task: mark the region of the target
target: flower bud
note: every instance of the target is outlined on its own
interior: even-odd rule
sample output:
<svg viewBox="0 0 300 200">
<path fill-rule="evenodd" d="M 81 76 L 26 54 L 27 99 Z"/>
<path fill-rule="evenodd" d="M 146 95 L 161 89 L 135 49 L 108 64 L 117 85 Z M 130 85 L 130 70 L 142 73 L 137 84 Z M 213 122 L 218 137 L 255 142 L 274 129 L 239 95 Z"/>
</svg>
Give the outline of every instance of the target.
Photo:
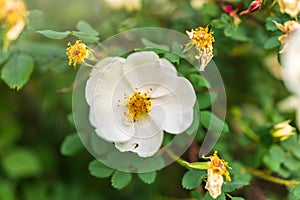
<svg viewBox="0 0 300 200">
<path fill-rule="evenodd" d="M 252 2 L 248 8 L 248 9 L 241 12 L 240 11 L 240 15 L 249 14 L 253 12 L 258 11 L 261 7 L 262 1 L 260 0 L 256 0 L 252 1 Z"/>
</svg>

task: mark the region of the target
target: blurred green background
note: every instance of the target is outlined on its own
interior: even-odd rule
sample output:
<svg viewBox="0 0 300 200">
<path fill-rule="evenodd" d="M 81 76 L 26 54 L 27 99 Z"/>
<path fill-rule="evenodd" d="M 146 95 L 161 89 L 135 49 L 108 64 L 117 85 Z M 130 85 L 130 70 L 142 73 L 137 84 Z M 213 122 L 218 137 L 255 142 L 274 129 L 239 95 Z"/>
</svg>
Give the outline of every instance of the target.
<svg viewBox="0 0 300 200">
<path fill-rule="evenodd" d="M 190 193 L 181 187 L 181 178 L 186 170 L 175 163 L 160 171 L 154 184 L 146 185 L 134 175 L 134 179 L 129 186 L 122 190 L 116 190 L 111 187 L 110 179 L 98 179 L 91 176 L 88 170 L 88 164 L 94 158 L 83 148 L 76 155 L 69 157 L 63 156 L 60 151 L 62 142 L 67 135 L 76 133 L 71 117 L 72 109 L 72 91 L 57 93 L 62 89 L 70 87 L 75 79 L 77 70 L 67 65 L 65 50 L 68 41 L 74 42 L 76 38 L 69 38 L 59 41 L 47 39 L 34 31 L 48 29 L 60 31 L 74 30 L 78 20 L 85 20 L 94 26 L 100 33 L 100 42 L 122 31 L 138 27 L 155 26 L 173 29 L 183 33 L 187 30 L 200 26 L 206 26 L 214 19 L 220 17 L 222 11 L 218 3 L 207 3 L 201 9 L 193 8 L 189 1 L 153 0 L 143 0 L 141 9 L 127 12 L 123 9 L 119 10 L 112 10 L 103 0 L 26 0 L 28 10 L 41 10 L 43 14 L 35 11 L 36 16 L 33 22 L 35 30 L 27 28 L 19 39 L 18 44 L 23 49 L 46 42 L 57 53 L 65 57 L 65 62 L 52 66 L 51 61 L 42 51 L 36 59 L 37 64 L 29 82 L 20 91 L 10 90 L 4 82 L 0 80 L 0 164 L 0 200 L 58 200 L 134 199 L 190 199 Z M 253 17 L 245 18 L 239 28 L 239 36 L 229 37 L 224 36 L 223 30 L 215 29 L 214 60 L 221 72 L 226 89 L 228 101 L 228 117 L 234 133 L 230 133 L 221 137 L 216 148 L 220 150 L 227 159 L 243 159 L 254 165 L 251 159 L 253 149 L 248 138 L 241 136 L 241 131 L 238 124 L 246 124 L 253 127 L 267 123 L 285 119 L 287 118 L 275 109 L 277 101 L 288 95 L 282 82 L 275 78 L 272 73 L 267 67 L 271 63 L 265 59 L 271 56 L 276 61 L 276 51 L 264 50 L 264 43 L 269 36 L 264 26 L 265 12 Z M 241 192 L 249 199 L 255 199 L 251 193 L 261 187 L 267 193 L 274 192 L 274 184 L 266 184 L 260 181 L 254 181 L 253 185 Z M 273 200 L 278 195 L 286 194 L 285 187 L 277 186 L 275 194 L 271 194 Z"/>
</svg>

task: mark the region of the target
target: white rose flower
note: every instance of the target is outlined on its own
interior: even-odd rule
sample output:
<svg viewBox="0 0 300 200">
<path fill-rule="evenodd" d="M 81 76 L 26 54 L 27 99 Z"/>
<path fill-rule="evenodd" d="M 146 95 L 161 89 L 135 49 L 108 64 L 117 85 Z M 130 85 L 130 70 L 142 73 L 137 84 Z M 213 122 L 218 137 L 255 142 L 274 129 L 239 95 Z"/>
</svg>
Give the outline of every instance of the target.
<svg viewBox="0 0 300 200">
<path fill-rule="evenodd" d="M 191 124 L 193 120 L 193 109 L 196 99 L 195 93 L 191 84 L 187 79 L 178 76 L 175 68 L 169 61 L 160 58 L 153 52 L 140 52 L 131 54 L 126 59 L 119 57 L 108 57 L 96 64 L 95 68 L 91 72 L 86 85 L 86 100 L 90 107 L 89 119 L 98 136 L 106 140 L 114 143 L 116 148 L 122 152 L 130 151 L 136 153 L 141 157 L 148 157 L 152 156 L 160 149 L 163 139 L 163 130 L 173 134 L 178 134 L 184 132 Z"/>
<path fill-rule="evenodd" d="M 292 110 L 292 109 L 296 111 L 296 120 L 298 129 L 300 130 L 300 75 L 300 59 L 299 61 L 300 53 L 300 32 L 298 29 L 291 38 L 288 45 L 286 53 L 282 56 L 282 63 L 283 67 L 282 74 L 283 79 L 287 88 L 293 95 L 293 96 L 288 98 L 280 104 L 280 110 Z"/>
</svg>

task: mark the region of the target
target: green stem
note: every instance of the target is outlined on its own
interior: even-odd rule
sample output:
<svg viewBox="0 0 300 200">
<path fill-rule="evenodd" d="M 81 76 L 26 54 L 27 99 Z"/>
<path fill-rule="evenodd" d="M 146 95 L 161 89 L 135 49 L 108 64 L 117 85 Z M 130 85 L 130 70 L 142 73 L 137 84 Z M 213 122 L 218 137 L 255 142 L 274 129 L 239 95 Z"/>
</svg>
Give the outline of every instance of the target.
<svg viewBox="0 0 300 200">
<path fill-rule="evenodd" d="M 166 151 L 169 156 L 174 159 L 177 163 L 183 167 L 187 168 L 188 169 L 203 170 L 207 170 L 209 166 L 209 162 L 196 162 L 190 163 L 177 156 L 169 149 L 166 150 Z"/>
<path fill-rule="evenodd" d="M 247 172 L 248 172 L 255 176 L 268 181 L 283 185 L 290 186 L 295 186 L 300 184 L 300 181 L 291 180 L 287 180 L 272 176 L 263 171 L 258 170 L 251 168 L 245 168 Z"/>
<path fill-rule="evenodd" d="M 245 125 L 241 127 L 243 128 L 242 129 L 245 134 L 251 139 L 256 142 L 260 141 L 260 138 L 249 126 Z"/>
</svg>

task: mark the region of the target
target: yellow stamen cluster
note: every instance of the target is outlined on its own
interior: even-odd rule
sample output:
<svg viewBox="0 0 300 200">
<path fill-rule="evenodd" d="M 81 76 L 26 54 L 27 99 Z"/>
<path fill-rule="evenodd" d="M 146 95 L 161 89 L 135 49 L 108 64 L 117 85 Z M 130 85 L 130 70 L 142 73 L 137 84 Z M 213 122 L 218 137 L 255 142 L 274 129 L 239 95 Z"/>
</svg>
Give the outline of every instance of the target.
<svg viewBox="0 0 300 200">
<path fill-rule="evenodd" d="M 136 91 L 128 100 L 126 106 L 128 109 L 128 115 L 133 123 L 134 122 L 135 122 L 148 116 L 151 109 L 152 104 L 151 103 L 151 99 L 148 93 L 147 92 L 143 93 Z"/>
<path fill-rule="evenodd" d="M 26 19 L 28 12 L 25 5 L 23 1 L 19 0 L 0 0 L 0 18 L 1 26 L 2 24 L 5 28 L 5 35 L 4 48 L 5 50 L 8 46 L 9 42 L 13 40 L 16 40 L 23 29 L 25 25 Z"/>
<path fill-rule="evenodd" d="M 192 41 L 193 45 L 195 45 L 196 49 L 205 48 L 203 49 L 210 48 L 210 47 L 215 40 L 213 36 L 213 31 L 209 31 L 208 27 L 202 28 L 204 27 L 199 27 L 194 30 L 193 30 L 188 34 L 190 38 Z"/>
<path fill-rule="evenodd" d="M 84 60 L 84 59 L 88 57 L 89 51 L 88 47 L 80 40 L 77 40 L 74 45 L 71 45 L 70 41 L 68 44 L 68 48 L 66 49 L 66 53 L 68 57 L 69 62 L 68 63 L 69 65 L 73 65 L 75 68 L 77 64 L 81 64 Z"/>
<path fill-rule="evenodd" d="M 212 43 L 216 41 L 215 40 L 213 36 L 213 31 L 209 31 L 208 27 L 202 28 L 204 27 L 199 27 L 194 30 L 193 29 L 190 31 L 186 31 L 187 34 L 191 40 L 188 44 L 186 44 L 184 49 L 183 52 L 185 52 L 189 50 L 193 45 L 198 52 L 198 55 L 195 56 L 195 59 L 201 61 L 201 65 L 199 71 L 204 71 L 205 68 L 213 57 L 213 47 Z"/>
<path fill-rule="evenodd" d="M 219 158 L 217 154 L 217 152 L 216 150 L 212 156 L 210 156 L 210 164 L 209 169 L 211 169 L 212 170 L 214 174 L 224 175 L 227 181 L 231 181 L 230 175 L 226 168 L 231 168 L 228 166 L 228 162 L 224 161 L 224 160 Z"/>
</svg>

